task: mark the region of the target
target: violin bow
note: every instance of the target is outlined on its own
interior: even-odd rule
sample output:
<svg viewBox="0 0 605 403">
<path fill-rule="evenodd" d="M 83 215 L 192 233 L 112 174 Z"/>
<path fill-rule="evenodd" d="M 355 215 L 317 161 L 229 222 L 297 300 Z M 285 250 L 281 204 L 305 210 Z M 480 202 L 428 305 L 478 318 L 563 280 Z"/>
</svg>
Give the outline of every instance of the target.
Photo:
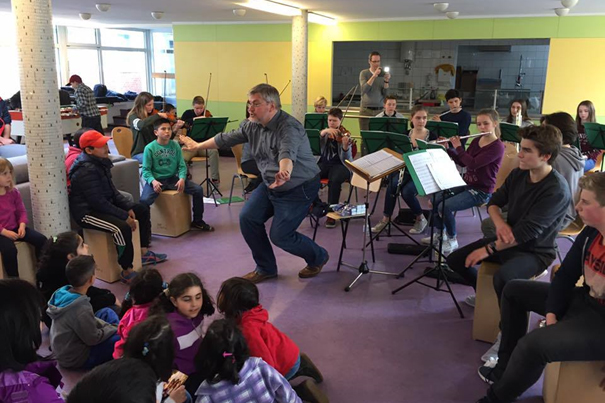
<svg viewBox="0 0 605 403">
<path fill-rule="evenodd" d="M 211 84 L 212 74 L 210 71 L 209 80 L 209 81 L 207 89 L 206 100 L 204 112 L 204 116 L 205 116 L 207 109 L 208 111 L 209 97 L 210 88 Z"/>
<path fill-rule="evenodd" d="M 283 93 L 287 88 L 290 85 L 291 81 L 290 79 L 288 82 L 279 94 L 281 96 Z"/>
</svg>

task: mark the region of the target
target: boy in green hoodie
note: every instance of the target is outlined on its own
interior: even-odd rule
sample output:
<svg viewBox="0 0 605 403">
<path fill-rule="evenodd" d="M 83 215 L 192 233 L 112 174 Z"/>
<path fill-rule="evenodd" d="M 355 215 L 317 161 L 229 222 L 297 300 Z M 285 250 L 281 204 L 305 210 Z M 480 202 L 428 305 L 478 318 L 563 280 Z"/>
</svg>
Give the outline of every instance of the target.
<svg viewBox="0 0 605 403">
<path fill-rule="evenodd" d="M 120 338 L 116 333 L 119 319 L 116 313 L 109 308 L 104 308 L 94 313 L 90 301 L 86 294 L 96 279 L 95 274 L 96 265 L 92 256 L 81 255 L 70 260 L 66 267 L 66 276 L 70 285 L 58 289 L 49 300 L 47 312 L 52 321 L 50 332 L 50 342 L 52 350 L 59 364 L 65 368 L 82 368 L 89 369 L 111 360 L 115 342 Z"/>
<path fill-rule="evenodd" d="M 190 227 L 204 231 L 214 231 L 213 227 L 207 224 L 203 219 L 204 208 L 203 201 L 203 190 L 201 186 L 186 178 L 187 174 L 187 168 L 183 158 L 180 146 L 175 141 L 171 141 L 172 131 L 170 123 L 167 119 L 158 119 L 154 124 L 154 132 L 157 139 L 146 146 L 144 151 L 142 169 L 142 176 L 146 183 L 141 194 L 140 202 L 150 207 L 163 190 L 176 190 L 180 193 L 184 192 L 192 196 L 193 202 L 193 221 Z"/>
</svg>

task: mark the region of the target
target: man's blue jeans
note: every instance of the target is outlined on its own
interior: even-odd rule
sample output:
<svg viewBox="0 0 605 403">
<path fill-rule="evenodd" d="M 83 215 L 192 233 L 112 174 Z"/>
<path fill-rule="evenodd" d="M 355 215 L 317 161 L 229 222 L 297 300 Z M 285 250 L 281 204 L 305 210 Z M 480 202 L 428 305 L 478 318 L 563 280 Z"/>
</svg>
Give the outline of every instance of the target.
<svg viewBox="0 0 605 403">
<path fill-rule="evenodd" d="M 451 189 L 451 191 L 446 193 L 444 216 L 441 218 L 443 193 L 441 192 L 437 193 L 435 197 L 435 202 L 433 208 L 433 220 L 437 229 L 441 229 L 444 223 L 447 235 L 451 237 L 456 236 L 456 225 L 454 212 L 468 209 L 485 203 L 490 199 L 490 194 L 464 186 Z"/>
<path fill-rule="evenodd" d="M 327 257 L 327 252 L 310 239 L 296 231 L 300 224 L 307 215 L 312 201 L 317 197 L 320 185 L 320 178 L 316 177 L 292 189 L 285 191 L 276 191 L 268 189 L 264 181 L 255 189 L 246 203 L 240 214 L 240 226 L 242 234 L 250 249 L 256 264 L 256 272 L 270 276 L 277 274 L 277 266 L 271 243 L 288 252 L 303 259 L 310 266 L 317 266 L 322 264 Z M 265 222 L 273 216 L 273 219 L 268 237 L 265 226 Z"/>
</svg>

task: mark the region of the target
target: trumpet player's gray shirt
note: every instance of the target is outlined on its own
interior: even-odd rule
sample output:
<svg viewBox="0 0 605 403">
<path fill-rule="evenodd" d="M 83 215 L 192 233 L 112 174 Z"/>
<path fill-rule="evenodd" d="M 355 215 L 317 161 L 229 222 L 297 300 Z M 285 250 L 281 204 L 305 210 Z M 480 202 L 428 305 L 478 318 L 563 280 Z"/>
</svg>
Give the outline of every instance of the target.
<svg viewBox="0 0 605 403">
<path fill-rule="evenodd" d="M 229 132 L 220 133 L 215 136 L 215 142 L 219 148 L 225 148 L 232 147 L 238 144 L 249 143 L 250 156 L 255 160 L 260 171 L 264 182 L 268 186 L 274 182 L 276 174 L 279 170 L 279 161 L 285 158 L 291 159 L 293 163 L 293 170 L 290 175 L 290 180 L 273 190 L 280 192 L 289 190 L 317 176 L 320 171 L 312 152 L 306 132 L 302 124 L 293 117 L 280 109 L 265 128 L 260 124 L 248 121 L 244 122 L 239 128 Z"/>
<path fill-rule="evenodd" d="M 359 80 L 361 93 L 361 108 L 378 108 L 383 107 L 384 99 L 387 93 L 387 89 L 384 86 L 384 77 L 377 76 L 371 86 L 368 82 L 373 75 L 369 69 L 365 69 L 360 72 Z"/>
</svg>

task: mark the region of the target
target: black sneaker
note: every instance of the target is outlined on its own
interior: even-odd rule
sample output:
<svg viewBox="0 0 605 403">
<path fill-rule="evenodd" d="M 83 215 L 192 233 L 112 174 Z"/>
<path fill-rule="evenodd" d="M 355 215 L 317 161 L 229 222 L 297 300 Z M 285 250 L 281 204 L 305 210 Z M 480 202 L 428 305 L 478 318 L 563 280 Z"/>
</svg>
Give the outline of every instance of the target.
<svg viewBox="0 0 605 403">
<path fill-rule="evenodd" d="M 300 366 L 294 377 L 303 376 L 309 377 L 314 379 L 318 383 L 323 382 L 323 376 L 319 370 L 311 360 L 305 353 L 300 353 Z"/>
<path fill-rule="evenodd" d="M 202 220 L 198 222 L 195 222 L 195 221 L 191 223 L 191 228 L 207 232 L 211 232 L 214 231 L 214 227 L 210 226 L 209 224 L 205 223 L 206 222 Z"/>
<path fill-rule="evenodd" d="M 478 370 L 478 374 L 481 379 L 485 382 L 491 385 L 499 380 L 500 377 L 499 377 L 495 371 L 495 368 L 490 366 L 484 365 L 485 366 L 481 366 Z"/>
</svg>

